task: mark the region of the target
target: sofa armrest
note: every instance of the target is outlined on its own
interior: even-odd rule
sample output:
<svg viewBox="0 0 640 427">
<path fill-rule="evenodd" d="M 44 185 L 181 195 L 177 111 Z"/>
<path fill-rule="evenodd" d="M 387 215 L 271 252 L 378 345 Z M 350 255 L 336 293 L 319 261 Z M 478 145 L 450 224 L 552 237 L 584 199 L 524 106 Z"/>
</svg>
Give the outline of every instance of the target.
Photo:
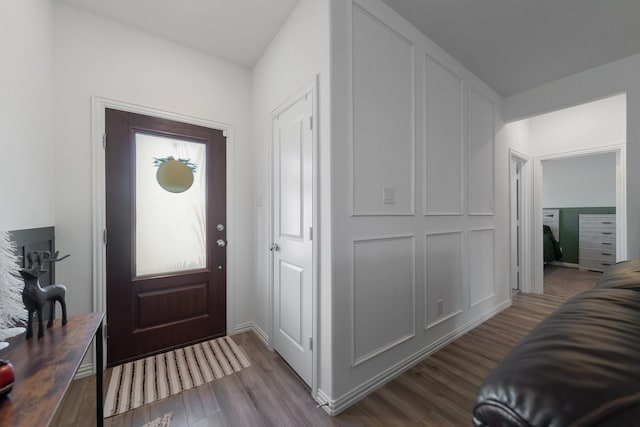
<svg viewBox="0 0 640 427">
<path fill-rule="evenodd" d="M 640 260 L 630 260 L 617 263 L 606 270 L 596 284 L 595 288 L 600 289 L 627 289 L 639 291 L 640 289 Z"/>
<path fill-rule="evenodd" d="M 542 321 L 529 335 L 522 339 L 489 375 L 481 385 L 473 414 L 475 426 L 567 426 L 571 425 L 590 426 L 605 426 L 607 418 L 615 414 L 621 417 L 622 425 L 638 425 L 637 418 L 625 418 L 638 413 L 630 409 L 640 406 L 640 339 L 640 292 L 626 289 L 594 289 L 576 295 Z"/>
</svg>

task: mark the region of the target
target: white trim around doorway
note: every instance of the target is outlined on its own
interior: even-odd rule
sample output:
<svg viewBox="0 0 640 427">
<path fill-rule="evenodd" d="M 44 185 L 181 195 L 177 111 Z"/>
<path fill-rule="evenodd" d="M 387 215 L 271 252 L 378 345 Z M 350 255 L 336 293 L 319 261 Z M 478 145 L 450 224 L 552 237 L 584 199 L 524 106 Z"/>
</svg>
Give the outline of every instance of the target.
<svg viewBox="0 0 640 427">
<path fill-rule="evenodd" d="M 522 168 L 520 173 L 521 181 L 521 195 L 520 195 L 522 206 L 520 222 L 522 240 L 520 244 L 521 248 L 520 279 L 520 292 L 526 293 L 530 293 L 532 288 L 531 241 L 531 202 L 532 196 L 531 175 L 531 166 L 530 157 L 513 149 L 509 149 L 509 174 L 511 175 L 511 162 L 515 160 L 521 163 Z M 514 254 L 510 250 L 510 268 L 513 268 L 514 258 Z M 510 243 L 511 241 L 511 235 L 514 231 L 511 222 L 512 214 L 510 211 L 510 224 L 509 228 L 510 232 Z M 509 178 L 509 193 L 511 198 L 511 176 Z"/>
<path fill-rule="evenodd" d="M 533 230 L 542 230 L 542 211 L 543 207 L 542 194 L 542 160 L 548 160 L 578 157 L 595 154 L 616 153 L 616 261 L 627 259 L 627 227 L 626 156 L 626 144 L 612 145 L 567 152 L 538 156 L 533 159 Z M 542 232 L 533 232 L 533 285 L 529 292 L 542 294 L 544 290 L 543 249 Z"/>
<path fill-rule="evenodd" d="M 92 170 L 91 174 L 92 202 L 92 282 L 93 298 L 92 303 L 93 311 L 106 312 L 106 250 L 104 240 L 106 225 L 105 152 L 103 142 L 105 131 L 105 110 L 109 108 L 202 126 L 224 131 L 227 140 L 226 160 L 227 198 L 227 240 L 232 243 L 227 248 L 227 278 L 226 327 L 228 335 L 232 335 L 236 330 L 235 319 L 236 296 L 235 276 L 237 255 L 235 241 L 235 130 L 233 125 L 161 110 L 123 101 L 96 96 L 91 96 L 91 156 Z M 104 359 L 106 364 L 106 332 L 104 339 Z M 92 360 L 96 360 L 94 354 Z"/>
</svg>

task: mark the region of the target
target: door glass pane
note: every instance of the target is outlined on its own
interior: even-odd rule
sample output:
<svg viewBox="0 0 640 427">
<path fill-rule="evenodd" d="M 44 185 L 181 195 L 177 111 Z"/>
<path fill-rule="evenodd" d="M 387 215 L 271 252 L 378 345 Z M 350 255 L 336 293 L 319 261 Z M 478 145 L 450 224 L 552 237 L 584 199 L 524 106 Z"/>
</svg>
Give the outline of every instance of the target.
<svg viewBox="0 0 640 427">
<path fill-rule="evenodd" d="M 206 144 L 142 133 L 135 133 L 135 174 L 136 178 L 135 223 L 135 272 L 136 276 L 174 272 L 205 268 L 207 263 L 206 256 L 206 195 L 207 191 L 206 174 Z M 194 166 L 193 183 L 188 190 L 178 193 L 168 191 L 160 185 L 156 177 L 159 167 L 154 164 L 155 159 L 165 159 L 170 158 L 187 160 Z"/>
</svg>

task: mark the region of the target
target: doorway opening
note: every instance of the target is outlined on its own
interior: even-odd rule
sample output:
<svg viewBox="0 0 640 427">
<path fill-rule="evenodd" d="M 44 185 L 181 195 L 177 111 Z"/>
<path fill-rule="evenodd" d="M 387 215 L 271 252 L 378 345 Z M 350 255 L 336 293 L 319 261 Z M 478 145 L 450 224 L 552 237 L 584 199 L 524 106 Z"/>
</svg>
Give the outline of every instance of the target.
<svg viewBox="0 0 640 427">
<path fill-rule="evenodd" d="M 616 261 L 627 257 L 626 228 L 626 124 L 627 119 L 626 94 L 622 93 L 576 106 L 537 116 L 508 124 L 515 132 L 510 145 L 519 149 L 531 160 L 531 169 L 522 179 L 531 179 L 530 193 L 523 192 L 524 200 L 531 208 L 524 208 L 525 213 L 530 214 L 530 222 L 525 221 L 524 230 L 530 230 L 531 238 L 523 249 L 522 267 L 530 266 L 528 276 L 521 275 L 520 285 L 523 292 L 544 293 L 545 234 L 545 225 L 554 232 L 548 232 L 559 242 L 560 256 L 550 261 L 559 266 L 573 268 L 580 267 L 579 220 L 580 215 L 606 214 L 613 215 L 613 222 L 604 217 L 603 221 L 616 224 L 603 224 L 614 227 L 615 240 L 607 243 L 616 248 L 607 255 Z M 598 181 L 588 184 L 586 179 L 578 178 L 571 163 L 598 156 L 608 158 L 608 201 L 598 201 L 605 191 Z M 543 171 L 543 165 L 551 165 L 564 162 L 556 171 L 560 177 L 553 185 L 547 177 L 549 170 Z M 564 201 L 545 201 L 545 186 L 563 194 Z M 603 166 L 593 164 L 587 169 L 588 178 L 595 178 L 596 172 L 600 172 Z M 594 252 L 582 250 L 583 259 L 594 258 Z M 518 259 L 517 247 L 512 244 L 511 259 Z M 564 183 L 575 182 L 574 190 L 563 189 Z M 575 200 L 579 194 L 595 201 L 590 202 Z M 593 208 L 608 208 L 606 212 L 589 212 Z M 566 223 L 565 219 L 572 219 L 573 226 Z M 590 221 L 587 216 L 582 221 Z M 517 202 L 511 199 L 512 206 Z M 610 232 L 605 229 L 597 232 Z M 510 198 L 518 196 L 511 193 Z M 575 211 L 564 211 L 571 208 Z M 562 253 L 566 254 L 563 260 Z"/>
<path fill-rule="evenodd" d="M 551 224 L 542 242 L 542 288 L 545 293 L 567 297 L 590 287 L 602 272 L 619 260 L 626 258 L 626 250 L 622 247 L 625 225 L 617 218 L 624 218 L 624 189 L 622 181 L 622 160 L 624 156 L 624 145 L 594 150 L 539 157 L 541 187 L 538 196 L 542 212 L 543 226 Z M 555 242 L 558 249 L 554 257 L 550 245 Z M 548 218 L 554 218 L 550 223 L 544 224 Z"/>
</svg>

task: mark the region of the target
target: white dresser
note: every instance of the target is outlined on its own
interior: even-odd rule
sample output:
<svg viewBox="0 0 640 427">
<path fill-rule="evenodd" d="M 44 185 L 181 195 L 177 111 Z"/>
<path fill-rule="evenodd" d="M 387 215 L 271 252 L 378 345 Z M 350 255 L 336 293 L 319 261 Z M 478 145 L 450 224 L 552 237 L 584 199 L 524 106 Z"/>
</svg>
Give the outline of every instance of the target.
<svg viewBox="0 0 640 427">
<path fill-rule="evenodd" d="M 579 265 L 580 269 L 588 270 L 603 271 L 616 262 L 616 221 L 615 214 L 579 214 Z"/>
</svg>

